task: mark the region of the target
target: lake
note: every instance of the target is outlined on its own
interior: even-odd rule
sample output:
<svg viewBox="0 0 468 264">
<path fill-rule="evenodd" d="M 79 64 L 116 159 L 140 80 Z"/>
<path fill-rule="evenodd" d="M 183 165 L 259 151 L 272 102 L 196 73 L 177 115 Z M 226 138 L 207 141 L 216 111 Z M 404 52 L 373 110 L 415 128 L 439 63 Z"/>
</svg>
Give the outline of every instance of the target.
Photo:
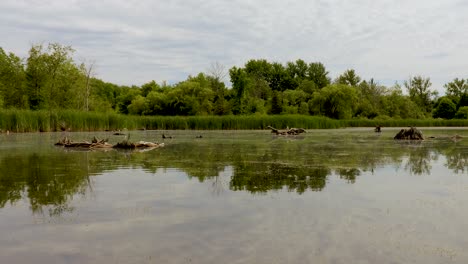
<svg viewBox="0 0 468 264">
<path fill-rule="evenodd" d="M 131 131 L 129 139 L 164 142 L 165 147 L 148 151 L 74 150 L 52 145 L 65 135 L 75 141 L 107 138 L 111 144 L 121 141 L 124 136 L 114 136 L 111 132 L 83 133 L 65 133 L 0 134 L 0 263 L 468 263 L 468 128 L 421 128 L 425 137 L 438 137 L 420 142 L 394 141 L 397 128 L 383 128 L 383 133 L 374 133 L 372 128 L 330 130 L 310 130 L 299 136 L 274 136 L 268 131 Z M 172 139 L 162 139 L 161 134 L 170 135 Z M 466 138 L 451 139 L 456 134 Z"/>
</svg>

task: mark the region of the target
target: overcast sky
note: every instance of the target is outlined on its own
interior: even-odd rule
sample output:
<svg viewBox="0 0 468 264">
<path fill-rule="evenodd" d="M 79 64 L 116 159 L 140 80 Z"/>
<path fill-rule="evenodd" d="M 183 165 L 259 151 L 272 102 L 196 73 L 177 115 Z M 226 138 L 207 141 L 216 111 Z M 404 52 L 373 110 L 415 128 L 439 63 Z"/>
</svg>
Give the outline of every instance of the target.
<svg viewBox="0 0 468 264">
<path fill-rule="evenodd" d="M 264 59 L 283 63 L 300 59 L 310 62 L 323 62 L 333 78 L 352 67 L 364 79 L 375 78 L 380 84 L 391 85 L 415 75 L 430 77 L 433 84 L 432 88 L 443 92 L 443 84 L 457 78 L 468 78 L 468 0 L 304 0 L 291 1 L 271 0 L 208 0 L 202 1 L 180 0 L 0 0 L 0 46 L 7 51 L 24 58 L 32 44 L 56 42 L 74 47 L 76 61 L 96 61 L 96 77 L 118 84 L 140 85 L 151 80 L 174 82 L 181 81 L 200 72 L 206 72 L 211 63 L 218 62 L 228 69 L 234 66 L 242 66 L 250 59 Z"/>
</svg>

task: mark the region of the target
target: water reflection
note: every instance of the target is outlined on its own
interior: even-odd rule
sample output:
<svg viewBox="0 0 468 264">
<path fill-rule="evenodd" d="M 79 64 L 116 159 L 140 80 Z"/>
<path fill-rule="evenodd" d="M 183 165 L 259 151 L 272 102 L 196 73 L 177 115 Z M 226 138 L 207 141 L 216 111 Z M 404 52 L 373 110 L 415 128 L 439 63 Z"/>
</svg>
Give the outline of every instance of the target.
<svg viewBox="0 0 468 264">
<path fill-rule="evenodd" d="M 326 184 L 326 178 L 330 173 L 330 169 L 323 167 L 313 168 L 315 167 L 295 166 L 286 164 L 276 163 L 265 164 L 261 163 L 248 163 L 246 164 L 236 164 L 234 172 L 230 184 L 230 189 L 235 191 L 240 190 L 246 190 L 253 193 L 262 192 L 266 192 L 270 190 L 279 190 L 285 188 L 289 191 L 296 191 L 301 194 L 307 190 L 318 191 L 322 190 Z"/>
<path fill-rule="evenodd" d="M 33 213 L 42 214 L 46 212 L 51 216 L 73 211 L 68 202 L 76 195 L 85 195 L 93 190 L 92 175 L 99 175 L 106 171 L 115 171 L 121 168 L 141 168 L 150 173 L 154 173 L 159 168 L 176 168 L 186 173 L 189 178 L 194 178 L 201 182 L 211 180 L 213 192 L 218 194 L 227 189 L 234 191 L 247 191 L 253 193 L 265 193 L 272 190 L 286 190 L 300 194 L 309 191 L 322 191 L 326 186 L 328 177 L 334 174 L 349 183 L 356 183 L 363 171 L 373 171 L 379 168 L 390 165 L 401 168 L 414 175 L 430 175 L 434 162 L 445 160 L 444 166 L 453 173 L 464 173 L 468 168 L 468 149 L 465 142 L 431 141 L 412 143 L 381 139 L 381 138 L 332 137 L 308 138 L 297 140 L 287 140 L 279 139 L 259 140 L 255 137 L 240 141 L 210 140 L 172 142 L 164 148 L 142 153 L 113 151 L 101 152 L 68 151 L 62 148 L 54 148 L 43 151 L 28 148 L 0 153 L 0 208 L 23 199 L 27 200 Z M 226 168 L 230 168 L 228 185 L 224 187 L 219 175 L 226 173 Z"/>
<path fill-rule="evenodd" d="M 52 206 L 49 214 L 59 214 L 64 211 L 73 209 L 67 207 L 67 200 L 74 195 L 78 193 L 84 193 L 86 188 L 90 187 L 89 180 L 89 172 L 87 169 L 87 161 L 81 156 L 76 156 L 64 155 L 59 159 L 52 157 L 34 153 L 27 155 L 15 155 L 2 158 L 0 162 L 0 206 L 4 207 L 7 202 L 13 203 L 25 196 L 29 201 L 32 212 L 42 212 L 43 206 Z M 60 166 L 56 165 L 61 162 Z"/>
</svg>

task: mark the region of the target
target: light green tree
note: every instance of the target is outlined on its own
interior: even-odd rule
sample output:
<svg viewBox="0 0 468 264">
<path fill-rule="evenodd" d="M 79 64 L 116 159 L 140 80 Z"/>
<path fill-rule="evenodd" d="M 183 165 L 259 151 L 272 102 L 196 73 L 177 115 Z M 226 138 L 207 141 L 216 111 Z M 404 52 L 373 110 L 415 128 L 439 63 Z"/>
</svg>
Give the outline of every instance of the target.
<svg viewBox="0 0 468 264">
<path fill-rule="evenodd" d="M 460 119 L 468 119 L 468 106 L 464 106 L 459 108 L 455 115 L 455 118 Z"/>
<path fill-rule="evenodd" d="M 315 63 L 311 63 L 308 65 L 307 74 L 307 79 L 314 82 L 319 89 L 323 88 L 330 84 L 331 82 L 330 78 L 328 76 L 329 72 L 328 72 L 323 64 L 319 62 L 313 62 Z"/>
<path fill-rule="evenodd" d="M 130 105 L 128 107 L 128 112 L 129 114 L 138 115 L 143 115 L 147 110 L 147 103 L 146 98 L 140 95 L 137 95 L 132 101 Z"/>
<path fill-rule="evenodd" d="M 361 79 L 356 73 L 354 69 L 349 69 L 347 70 L 337 78 L 336 83 L 345 85 L 354 86 L 354 87 L 358 85 L 361 81 Z"/>
<path fill-rule="evenodd" d="M 409 99 L 409 97 L 404 95 L 400 86 L 397 84 L 393 87 L 389 88 L 381 98 L 382 102 L 381 115 L 396 118 L 423 118 L 424 114 L 420 108 L 416 104 L 416 103 Z"/>
<path fill-rule="evenodd" d="M 85 101 L 83 97 L 86 95 L 86 76 L 83 69 L 76 65 L 72 59 L 72 55 L 74 51 L 70 46 L 63 46 L 57 43 L 53 43 L 48 45 L 46 49 L 41 45 L 33 45 L 30 50 L 26 65 L 26 91 L 29 101 L 29 105 L 31 109 L 51 109 L 62 108 L 83 109 Z"/>
<path fill-rule="evenodd" d="M 459 98 L 463 96 L 464 94 L 468 94 L 468 79 L 461 79 L 455 78 L 454 80 L 444 85 L 444 87 L 446 90 L 446 95 L 450 96 L 454 96 Z"/>
<path fill-rule="evenodd" d="M 352 87 L 348 85 L 337 84 L 333 84 L 328 86 L 313 94 L 313 98 L 309 102 L 309 106 L 313 113 L 320 115 L 324 115 L 331 118 L 340 119 L 347 119 L 352 117 L 356 106 L 355 102 L 358 100 L 358 96 L 356 88 Z"/>
<path fill-rule="evenodd" d="M 12 53 L 6 54 L 4 50 L 0 47 L 0 94 L 2 98 L 3 103 L 2 105 L 7 108 L 11 107 L 24 109 L 28 107 L 27 98 L 25 91 L 25 82 L 26 78 L 22 61 L 19 57 Z"/>
<path fill-rule="evenodd" d="M 380 85 L 373 80 L 375 79 L 371 79 L 368 81 L 364 80 L 356 87 L 358 92 L 359 99 L 357 103 L 358 104 L 356 112 L 356 116 L 360 117 L 373 118 L 379 115 L 381 111 L 382 107 L 382 97 L 386 90 L 385 87 Z"/>
<path fill-rule="evenodd" d="M 421 76 L 416 76 L 414 77 L 410 77 L 408 80 L 404 81 L 404 85 L 407 90 L 409 94 L 410 99 L 418 105 L 424 112 L 429 113 L 432 111 L 432 101 L 437 95 L 437 91 L 431 91 L 430 88 L 432 84 L 430 81 L 430 78 L 425 78 Z"/>
</svg>

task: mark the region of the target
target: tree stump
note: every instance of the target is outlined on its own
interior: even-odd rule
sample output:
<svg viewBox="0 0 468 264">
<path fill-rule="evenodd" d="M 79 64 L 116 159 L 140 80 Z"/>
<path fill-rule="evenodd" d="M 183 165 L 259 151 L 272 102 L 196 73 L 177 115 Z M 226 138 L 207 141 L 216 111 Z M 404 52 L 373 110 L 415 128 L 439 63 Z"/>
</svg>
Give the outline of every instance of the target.
<svg viewBox="0 0 468 264">
<path fill-rule="evenodd" d="M 424 140 L 423 136 L 421 131 L 414 127 L 410 127 L 409 129 L 402 129 L 395 135 L 394 139 L 401 140 Z"/>
</svg>

